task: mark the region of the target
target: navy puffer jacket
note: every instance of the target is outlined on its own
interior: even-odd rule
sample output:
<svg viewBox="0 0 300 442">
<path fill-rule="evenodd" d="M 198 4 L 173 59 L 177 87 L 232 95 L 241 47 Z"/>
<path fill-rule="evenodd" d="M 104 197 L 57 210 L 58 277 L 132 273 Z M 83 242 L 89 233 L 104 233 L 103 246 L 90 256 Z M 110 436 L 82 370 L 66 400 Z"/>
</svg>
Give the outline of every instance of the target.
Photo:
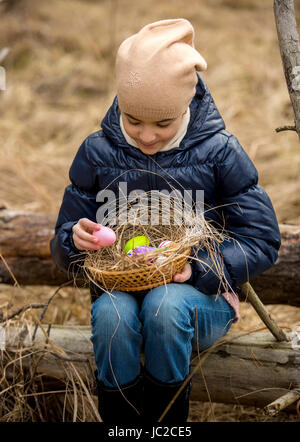
<svg viewBox="0 0 300 442">
<path fill-rule="evenodd" d="M 77 268 L 78 254 L 85 255 L 76 248 L 72 239 L 72 227 L 83 216 L 97 223 L 96 213 L 101 203 L 96 202 L 96 194 L 103 188 L 111 189 L 117 197 L 119 193 L 118 183 L 126 181 L 128 194 L 133 190 L 140 189 L 145 191 L 169 189 L 166 180 L 182 193 L 182 188 L 191 190 L 195 201 L 195 190 L 204 190 L 205 217 L 220 224 L 225 220 L 225 228 L 230 234 L 231 238 L 223 242 L 220 249 L 222 254 L 226 279 L 232 288 L 238 290 L 239 285 L 253 278 L 273 265 L 276 259 L 280 245 L 280 232 L 272 204 L 264 189 L 258 185 L 258 173 L 252 162 L 235 137 L 225 130 L 225 125 L 207 87 L 199 76 L 196 94 L 190 105 L 191 116 L 187 132 L 179 147 L 150 156 L 127 144 L 119 124 L 120 115 L 116 97 L 102 122 L 102 129 L 88 136 L 81 145 L 74 159 L 69 172 L 71 184 L 66 187 L 55 229 L 55 236 L 51 239 L 50 246 L 53 259 L 57 266 L 64 271 Z M 220 282 L 207 252 L 204 248 L 198 252 L 198 258 L 212 266 L 212 270 L 192 259 L 192 276 L 188 282 L 206 294 L 216 294 L 220 286 Z M 156 174 L 142 172 L 135 169 L 146 169 Z M 218 209 L 207 211 L 209 207 Z"/>
</svg>

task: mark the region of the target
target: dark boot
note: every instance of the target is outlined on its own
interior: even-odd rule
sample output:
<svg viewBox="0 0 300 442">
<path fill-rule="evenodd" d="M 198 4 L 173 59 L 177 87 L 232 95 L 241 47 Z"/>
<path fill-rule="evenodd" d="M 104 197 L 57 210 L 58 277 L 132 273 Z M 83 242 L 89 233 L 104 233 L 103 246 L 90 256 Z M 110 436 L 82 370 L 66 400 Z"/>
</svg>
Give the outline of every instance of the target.
<svg viewBox="0 0 300 442">
<path fill-rule="evenodd" d="M 97 382 L 98 406 L 99 413 L 103 422 L 114 423 L 128 423 L 141 422 L 142 408 L 142 378 L 140 375 L 132 382 L 126 385 L 120 387 L 121 391 L 117 388 L 111 388 L 106 386 L 96 378 Z"/>
<path fill-rule="evenodd" d="M 153 378 L 149 373 L 145 373 L 144 378 L 144 422 L 157 422 L 160 417 L 183 383 L 184 381 L 173 383 L 163 383 Z M 161 421 L 164 423 L 177 423 L 186 422 L 189 412 L 189 400 L 191 385 L 191 381 L 189 381 L 174 402 L 169 410 Z"/>
</svg>

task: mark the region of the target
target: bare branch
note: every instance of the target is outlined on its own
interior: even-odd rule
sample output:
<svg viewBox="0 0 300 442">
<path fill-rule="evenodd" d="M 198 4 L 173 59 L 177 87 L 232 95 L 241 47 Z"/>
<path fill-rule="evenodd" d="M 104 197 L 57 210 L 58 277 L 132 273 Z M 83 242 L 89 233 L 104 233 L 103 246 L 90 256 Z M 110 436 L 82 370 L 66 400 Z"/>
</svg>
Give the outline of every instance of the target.
<svg viewBox="0 0 300 442">
<path fill-rule="evenodd" d="M 299 389 L 295 389 L 290 391 L 273 402 L 265 407 L 264 406 L 264 411 L 266 415 L 272 416 L 276 416 L 279 412 L 295 402 L 299 399 L 300 399 L 300 391 Z"/>
<path fill-rule="evenodd" d="M 261 319 L 268 328 L 275 338 L 279 341 L 289 341 L 289 339 L 283 331 L 277 324 L 275 320 L 270 315 L 261 301 L 249 283 L 245 283 L 240 286 L 246 298 L 251 304 Z"/>
<path fill-rule="evenodd" d="M 282 126 L 275 129 L 276 132 L 279 132 L 289 130 L 296 131 L 296 126 L 286 125 L 284 126 Z"/>
<path fill-rule="evenodd" d="M 278 38 L 280 51 L 285 77 L 290 99 L 293 107 L 295 120 L 295 127 L 300 139 L 300 47 L 294 8 L 294 4 L 293 0 L 274 0 L 274 12 Z"/>
<path fill-rule="evenodd" d="M 45 307 L 45 304 L 28 304 L 30 305 L 26 305 L 18 309 L 14 312 L 8 316 L 4 319 L 1 318 L 0 323 L 6 322 L 7 321 L 17 316 L 25 311 L 29 309 L 36 309 Z"/>
</svg>

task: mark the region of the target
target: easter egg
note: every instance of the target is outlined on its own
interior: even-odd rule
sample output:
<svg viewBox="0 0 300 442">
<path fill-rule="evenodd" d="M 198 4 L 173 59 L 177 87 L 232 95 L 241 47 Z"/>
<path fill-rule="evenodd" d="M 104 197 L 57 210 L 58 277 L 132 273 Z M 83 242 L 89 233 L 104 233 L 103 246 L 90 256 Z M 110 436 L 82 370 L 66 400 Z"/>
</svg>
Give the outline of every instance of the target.
<svg viewBox="0 0 300 442">
<path fill-rule="evenodd" d="M 127 255 L 129 256 L 136 257 L 139 255 L 146 254 L 154 250 L 156 250 L 156 248 L 148 246 L 138 246 L 140 247 L 135 247 L 135 248 L 129 251 Z M 153 261 L 154 260 L 150 258 L 148 261 L 148 262 L 152 263 Z"/>
<path fill-rule="evenodd" d="M 159 256 L 156 260 L 156 264 L 157 264 L 162 266 L 163 264 L 168 258 L 164 256 Z"/>
<path fill-rule="evenodd" d="M 164 248 L 162 249 L 167 250 L 168 246 L 171 246 L 169 245 L 173 244 L 173 242 L 168 240 L 161 242 L 158 247 L 160 248 Z"/>
<path fill-rule="evenodd" d="M 153 250 L 157 250 L 153 247 L 147 246 L 138 246 L 140 247 L 135 247 L 132 251 L 133 254 L 139 254 L 148 253 Z"/>
<path fill-rule="evenodd" d="M 109 227 L 101 226 L 101 228 L 102 229 L 93 231 L 93 236 L 97 237 L 99 241 L 99 245 L 103 247 L 112 245 L 116 240 L 116 235 L 114 231 L 110 228 Z"/>
<path fill-rule="evenodd" d="M 149 246 L 150 242 L 148 237 L 141 235 L 139 236 L 137 236 L 127 241 L 125 245 L 125 252 L 126 254 L 131 250 L 137 247 L 144 246 Z"/>
</svg>

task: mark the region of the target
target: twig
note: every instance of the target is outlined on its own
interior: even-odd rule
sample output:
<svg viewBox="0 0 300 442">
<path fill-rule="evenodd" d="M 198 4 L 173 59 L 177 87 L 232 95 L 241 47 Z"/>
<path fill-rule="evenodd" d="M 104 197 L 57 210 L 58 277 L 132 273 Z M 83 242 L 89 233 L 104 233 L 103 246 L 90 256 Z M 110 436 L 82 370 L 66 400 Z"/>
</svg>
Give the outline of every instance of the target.
<svg viewBox="0 0 300 442">
<path fill-rule="evenodd" d="M 2 259 L 4 264 L 12 278 L 15 282 L 15 283 L 20 289 L 20 286 L 14 275 L 6 261 L 2 254 L 0 252 L 0 258 Z"/>
<path fill-rule="evenodd" d="M 49 299 L 47 303 L 43 305 L 44 308 L 41 314 L 39 319 L 40 321 L 41 322 L 45 314 L 48 307 L 55 296 L 62 288 L 72 283 L 73 281 L 74 280 L 70 280 L 65 283 L 61 284 L 55 291 L 51 297 Z M 38 324 L 36 324 L 33 334 L 32 341 L 34 341 L 38 327 Z"/>
<path fill-rule="evenodd" d="M 272 416 L 276 416 L 279 412 L 287 407 L 296 401 L 300 398 L 300 389 L 293 389 L 284 395 L 274 401 L 265 407 L 264 406 L 264 411 L 266 415 Z"/>
<path fill-rule="evenodd" d="M 241 288 L 246 298 L 251 304 L 261 319 L 268 328 L 275 338 L 279 341 L 288 341 L 290 340 L 283 331 L 277 324 L 268 312 L 256 293 L 252 287 L 249 283 L 241 284 Z"/>
<path fill-rule="evenodd" d="M 0 322 L 1 323 L 8 321 L 10 319 L 11 319 L 29 309 L 36 309 L 45 307 L 45 304 L 31 304 L 24 306 L 18 309 L 14 312 L 8 316 L 4 319 L 1 319 Z"/>
<path fill-rule="evenodd" d="M 36 382 L 34 375 L 34 372 L 31 364 L 29 368 L 31 377 L 32 381 L 33 380 L 32 384 L 32 388 L 34 393 L 37 393 L 37 389 Z M 42 413 L 38 398 L 37 398 L 35 394 L 34 397 L 35 405 L 38 411 L 40 419 L 43 422 L 45 422 L 45 420 Z"/>
<path fill-rule="evenodd" d="M 49 305 L 57 293 L 64 287 L 74 282 L 72 281 L 74 280 L 70 280 L 65 283 L 61 284 L 55 291 L 51 297 L 49 299 L 43 311 L 40 316 L 40 320 L 41 322 L 43 318 Z"/>
<path fill-rule="evenodd" d="M 66 285 L 71 284 L 69 283 L 73 281 L 69 281 L 65 283 L 58 287 L 53 294 L 49 299 L 47 303 L 42 305 L 44 308 L 40 316 L 39 322 L 40 321 L 41 321 L 50 303 L 59 290 Z M 45 353 L 39 356 L 38 362 L 35 365 L 35 367 L 34 372 L 31 372 L 31 379 L 27 389 L 27 392 L 31 386 L 31 384 L 35 392 L 35 383 L 34 381 L 35 377 L 34 375 L 38 364 L 45 355 Z M 46 345 L 49 341 L 49 335 L 51 327 L 51 324 L 49 324 L 47 329 L 46 336 Z M 32 343 L 35 339 L 36 333 L 39 325 L 38 320 L 34 330 L 32 338 Z M 33 364 L 33 357 L 31 357 L 32 361 L 32 366 Z"/>
<path fill-rule="evenodd" d="M 63 356 L 59 354 L 49 350 L 47 353 L 48 354 L 50 354 L 59 359 L 63 361 L 70 362 L 79 362 L 88 363 L 90 362 L 88 358 L 84 358 L 79 356 Z"/>
<path fill-rule="evenodd" d="M 284 126 L 282 126 L 275 129 L 276 132 L 280 132 L 282 131 L 289 130 L 296 131 L 296 126 L 286 125 Z"/>
<path fill-rule="evenodd" d="M 45 391 L 33 393 L 27 394 L 22 395 L 22 397 L 38 396 L 50 394 L 60 394 L 65 392 L 65 390 L 53 390 L 51 391 Z M 12 385 L 11 389 L 13 387 Z"/>
<path fill-rule="evenodd" d="M 102 422 L 102 420 L 98 411 L 95 405 L 87 388 L 81 377 L 73 363 L 70 363 L 70 364 L 74 371 L 82 387 L 86 394 L 86 396 L 95 414 L 95 415 L 99 422 Z"/>
</svg>

